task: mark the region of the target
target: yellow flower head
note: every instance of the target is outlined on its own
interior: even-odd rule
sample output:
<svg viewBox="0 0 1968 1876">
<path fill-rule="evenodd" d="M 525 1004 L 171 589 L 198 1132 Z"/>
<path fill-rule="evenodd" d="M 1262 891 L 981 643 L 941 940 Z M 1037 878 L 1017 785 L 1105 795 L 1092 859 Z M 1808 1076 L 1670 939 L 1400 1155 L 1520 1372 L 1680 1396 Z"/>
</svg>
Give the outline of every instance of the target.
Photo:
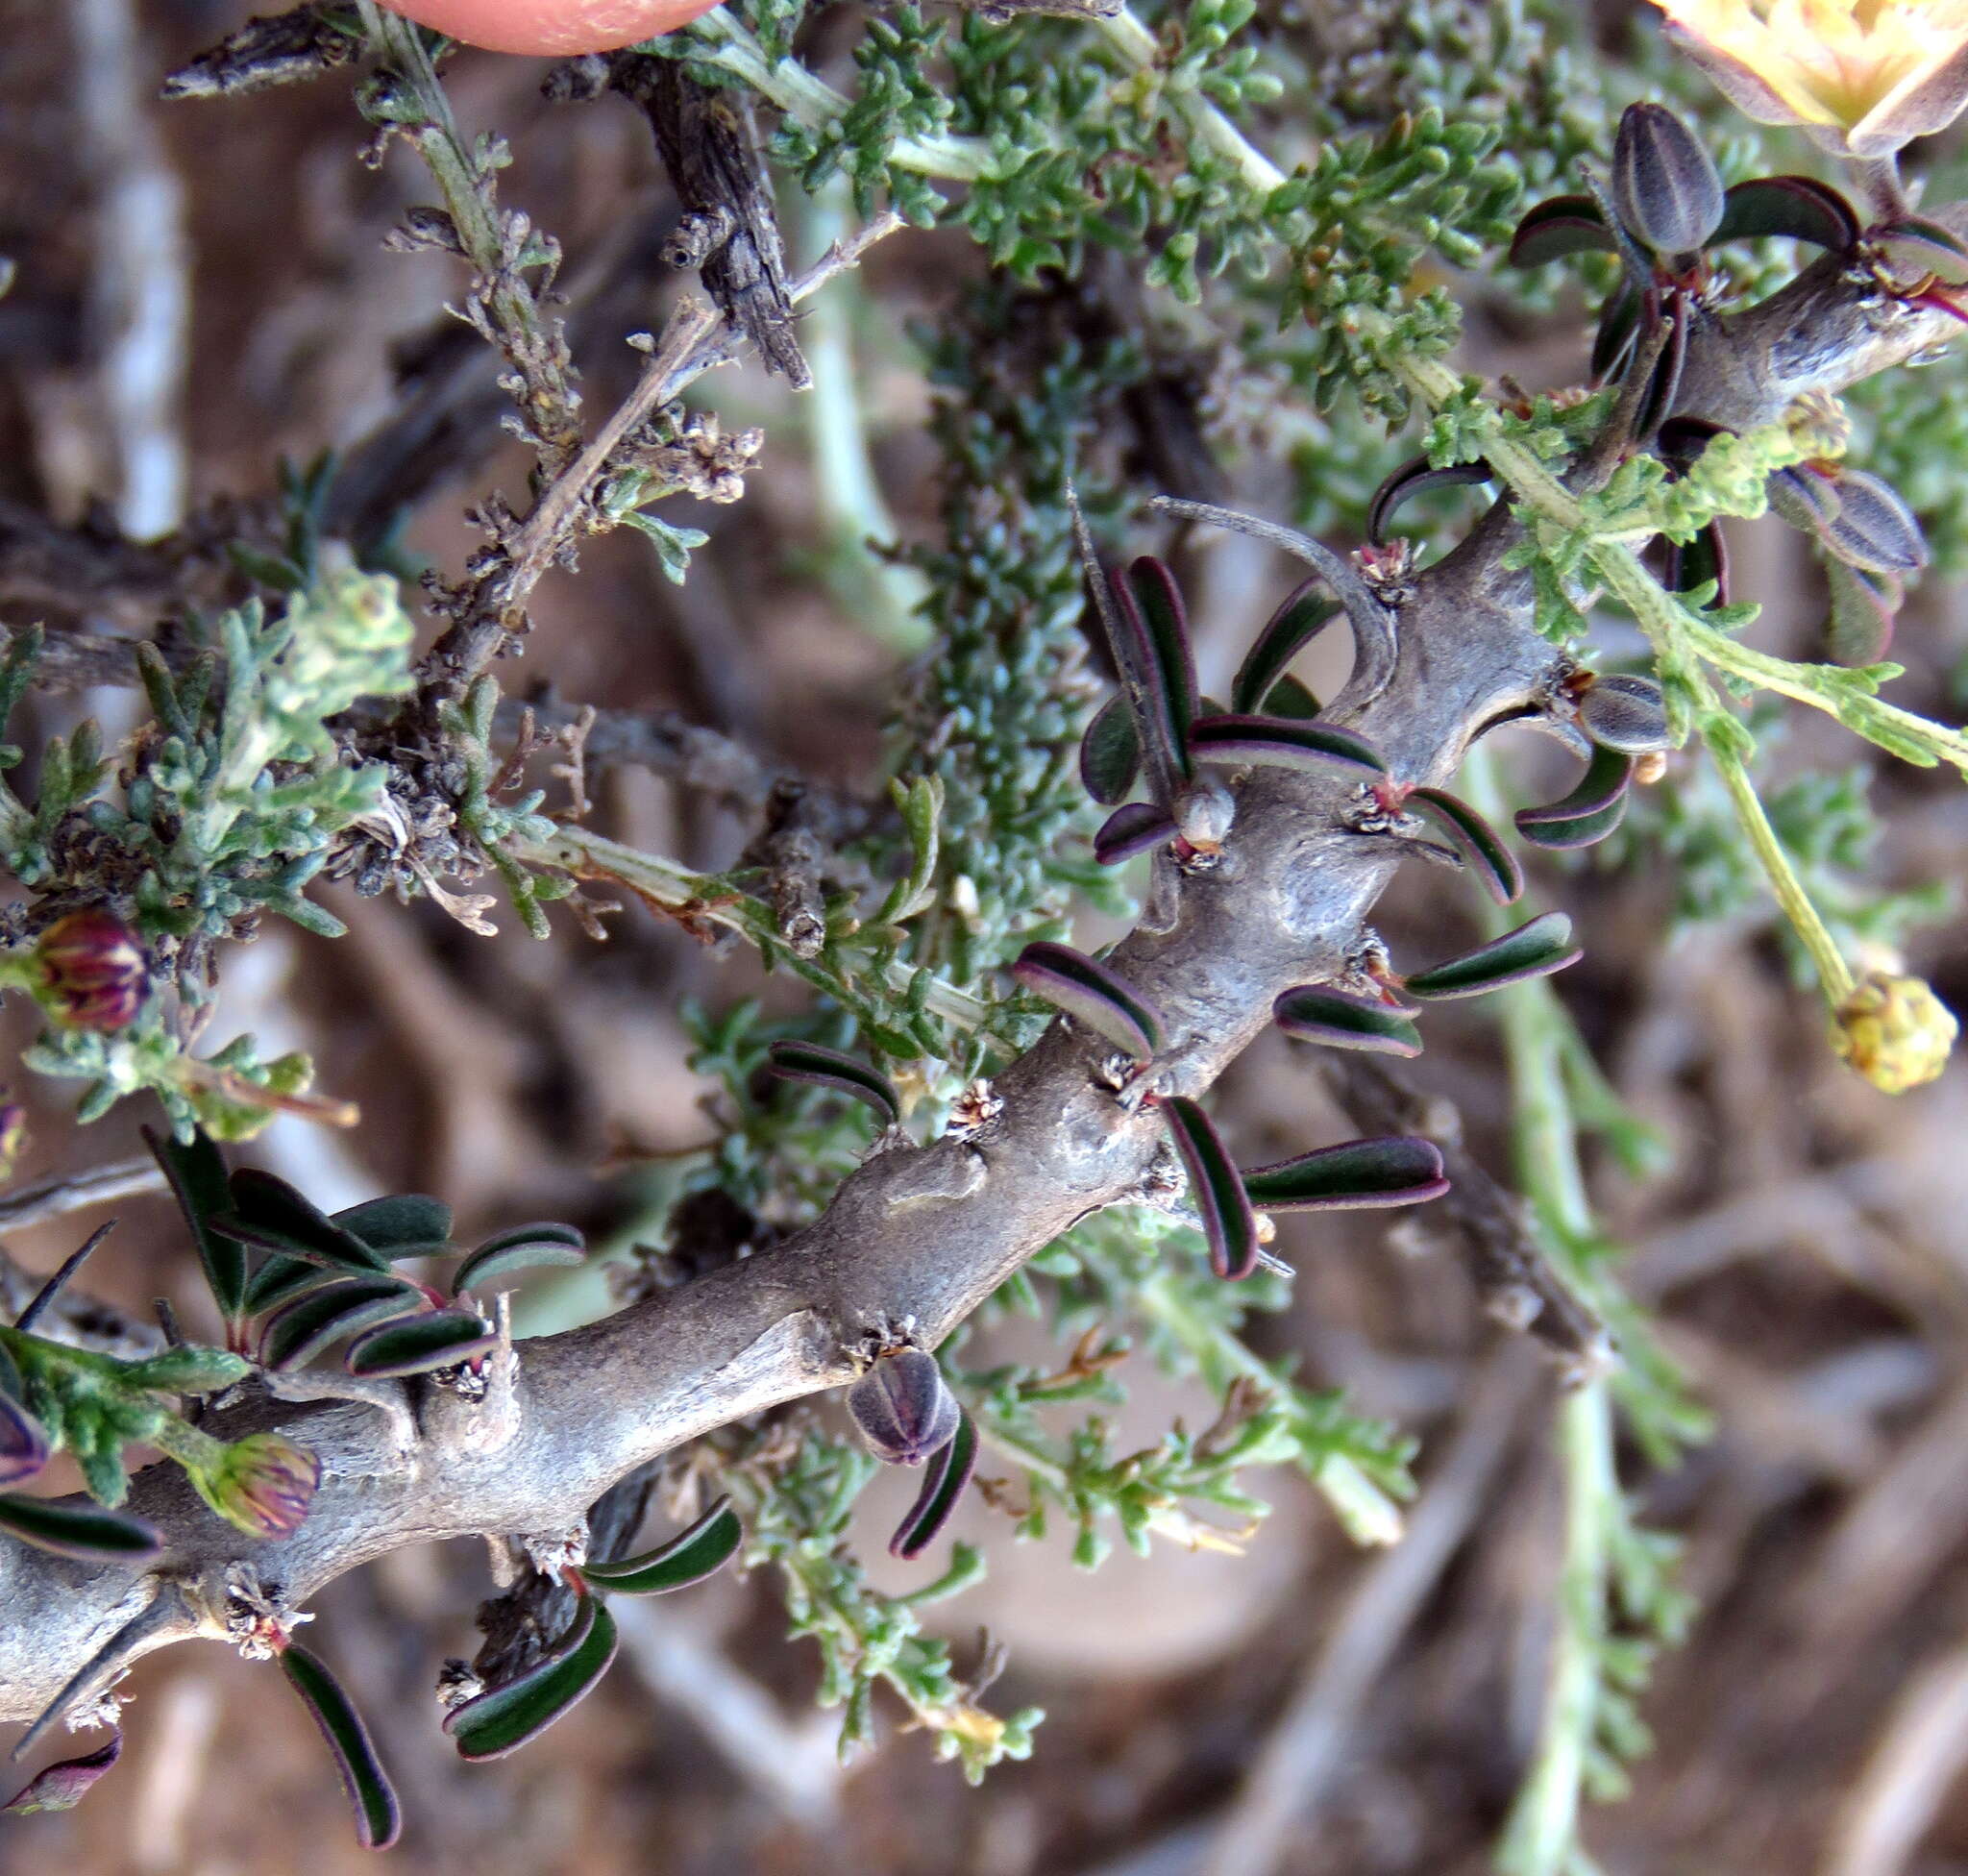
<svg viewBox="0 0 1968 1876">
<path fill-rule="evenodd" d="M 1957 1033 L 1957 1021 L 1922 979 L 1873 971 L 1864 975 L 1833 1013 L 1832 1041 L 1836 1051 L 1852 1068 L 1882 1091 L 1895 1095 L 1935 1079 L 1945 1067 Z"/>
<path fill-rule="evenodd" d="M 1761 123 L 1805 125 L 1823 146 L 1840 155 L 1871 160 L 1889 156 L 1911 138 L 1940 131 L 1968 104 L 1968 0 L 1653 0 L 1668 17 L 1668 37 L 1708 74 L 1740 110 Z"/>
</svg>

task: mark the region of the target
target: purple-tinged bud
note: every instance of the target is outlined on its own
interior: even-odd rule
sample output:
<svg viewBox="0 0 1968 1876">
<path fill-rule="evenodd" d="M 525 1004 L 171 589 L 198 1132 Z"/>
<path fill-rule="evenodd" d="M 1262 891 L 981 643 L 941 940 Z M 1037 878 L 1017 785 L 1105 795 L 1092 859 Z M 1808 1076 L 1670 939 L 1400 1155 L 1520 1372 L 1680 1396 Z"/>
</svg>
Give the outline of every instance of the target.
<svg viewBox="0 0 1968 1876">
<path fill-rule="evenodd" d="M 106 1032 L 124 1030 L 135 1020 L 147 992 L 148 973 L 142 946 L 135 933 L 115 916 L 96 907 L 68 914 L 46 928 L 35 948 L 50 1004 L 60 1020 L 70 1027 Z"/>
<path fill-rule="evenodd" d="M 1651 679 L 1628 674 L 1598 676 L 1581 691 L 1577 703 L 1578 720 L 1588 735 L 1604 747 L 1635 754 L 1664 751 L 1671 743 L 1661 687 Z"/>
<path fill-rule="evenodd" d="M 47 1436 L 37 1420 L 5 1393 L 0 1393 L 0 1489 L 11 1489 L 31 1480 L 43 1469 L 50 1456 Z"/>
<path fill-rule="evenodd" d="M 273 1539 L 289 1535 L 302 1523 L 320 1480 L 320 1463 L 315 1453 L 272 1432 L 251 1435 L 226 1444 L 212 1466 L 190 1469 L 191 1480 L 209 1505 L 231 1523 L 256 1537 Z"/>
<path fill-rule="evenodd" d="M 887 1464 L 919 1465 L 954 1437 L 960 1412 L 934 1357 L 923 1350 L 902 1346 L 878 1356 L 866 1373 L 849 1391 L 848 1405 L 870 1448 Z"/>
<path fill-rule="evenodd" d="M 1696 254 L 1720 226 L 1725 208 L 1722 183 L 1703 144 L 1680 118 L 1659 104 L 1643 103 L 1627 107 L 1616 132 L 1611 180 L 1611 200 L 1622 223 L 1639 243 L 1659 255 L 1685 256 Z"/>
</svg>

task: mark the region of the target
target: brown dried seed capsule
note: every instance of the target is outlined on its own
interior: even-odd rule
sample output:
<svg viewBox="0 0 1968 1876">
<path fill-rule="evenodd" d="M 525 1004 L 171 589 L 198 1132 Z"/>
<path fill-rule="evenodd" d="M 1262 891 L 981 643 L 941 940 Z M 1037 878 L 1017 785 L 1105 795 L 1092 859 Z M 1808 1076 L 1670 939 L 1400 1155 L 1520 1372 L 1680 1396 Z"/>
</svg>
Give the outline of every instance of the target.
<svg viewBox="0 0 1968 1876">
<path fill-rule="evenodd" d="M 1579 723 L 1595 741 L 1608 748 L 1636 755 L 1663 750 L 1671 745 L 1661 686 L 1650 679 L 1627 674 L 1612 674 L 1596 678 L 1580 692 L 1577 704 Z"/>
<path fill-rule="evenodd" d="M 955 1435 L 959 1417 L 958 1404 L 945 1382 L 935 1357 L 921 1349 L 902 1347 L 881 1354 L 849 1391 L 848 1405 L 871 1450 L 887 1463 L 913 1466 L 921 1464 Z"/>
<path fill-rule="evenodd" d="M 135 1020 L 147 989 L 147 971 L 142 947 L 135 932 L 108 911 L 91 908 L 68 914 L 47 928 L 37 943 L 36 953 L 55 1014 L 69 1026 L 105 1032 L 123 1029 Z"/>
<path fill-rule="evenodd" d="M 1721 181 L 1704 146 L 1685 123 L 1661 105 L 1643 103 L 1631 106 L 1623 112 L 1616 135 L 1611 181 L 1612 202 L 1622 223 L 1640 243 L 1659 254 L 1680 256 L 1696 254 L 1720 225 L 1725 207 Z"/>
</svg>

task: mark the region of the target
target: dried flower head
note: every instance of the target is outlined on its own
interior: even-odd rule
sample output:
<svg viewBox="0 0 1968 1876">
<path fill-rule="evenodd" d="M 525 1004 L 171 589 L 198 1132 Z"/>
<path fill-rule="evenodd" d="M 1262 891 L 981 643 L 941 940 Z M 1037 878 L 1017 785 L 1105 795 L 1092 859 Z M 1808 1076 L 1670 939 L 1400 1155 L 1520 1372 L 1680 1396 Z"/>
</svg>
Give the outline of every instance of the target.
<svg viewBox="0 0 1968 1876">
<path fill-rule="evenodd" d="M 1863 976 L 1833 1013 L 1832 1038 L 1835 1051 L 1875 1087 L 1892 1095 L 1933 1081 L 1944 1069 L 1959 1027 L 1956 1018 L 1923 979 L 1874 971 Z"/>
<path fill-rule="evenodd" d="M 68 914 L 46 928 L 35 949 L 50 1004 L 61 1021 L 71 1027 L 108 1032 L 127 1028 L 140 1011 L 147 986 L 147 970 L 141 942 L 131 928 L 106 910 L 94 908 Z"/>
<path fill-rule="evenodd" d="M 1763 124 L 1802 124 L 1824 148 L 1842 156 L 1872 160 L 1889 156 L 1912 138 L 1941 131 L 1968 103 L 1968 0 L 1653 0 L 1668 17 L 1668 36 L 1745 114 Z"/>
</svg>

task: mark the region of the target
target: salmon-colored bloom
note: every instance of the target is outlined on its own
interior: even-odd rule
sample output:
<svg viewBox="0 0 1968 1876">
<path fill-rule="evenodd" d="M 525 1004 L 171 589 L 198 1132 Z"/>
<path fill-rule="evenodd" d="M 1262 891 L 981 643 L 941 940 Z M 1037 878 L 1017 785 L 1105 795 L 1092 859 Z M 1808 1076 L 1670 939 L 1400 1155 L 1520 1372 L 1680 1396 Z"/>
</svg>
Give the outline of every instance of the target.
<svg viewBox="0 0 1968 1876">
<path fill-rule="evenodd" d="M 1840 155 L 1872 160 L 1889 156 L 1912 138 L 1939 131 L 1968 104 L 1968 0 L 1653 0 L 1668 17 L 1668 37 L 1747 114 L 1760 123 L 1804 125 L 1823 147 Z"/>
</svg>

